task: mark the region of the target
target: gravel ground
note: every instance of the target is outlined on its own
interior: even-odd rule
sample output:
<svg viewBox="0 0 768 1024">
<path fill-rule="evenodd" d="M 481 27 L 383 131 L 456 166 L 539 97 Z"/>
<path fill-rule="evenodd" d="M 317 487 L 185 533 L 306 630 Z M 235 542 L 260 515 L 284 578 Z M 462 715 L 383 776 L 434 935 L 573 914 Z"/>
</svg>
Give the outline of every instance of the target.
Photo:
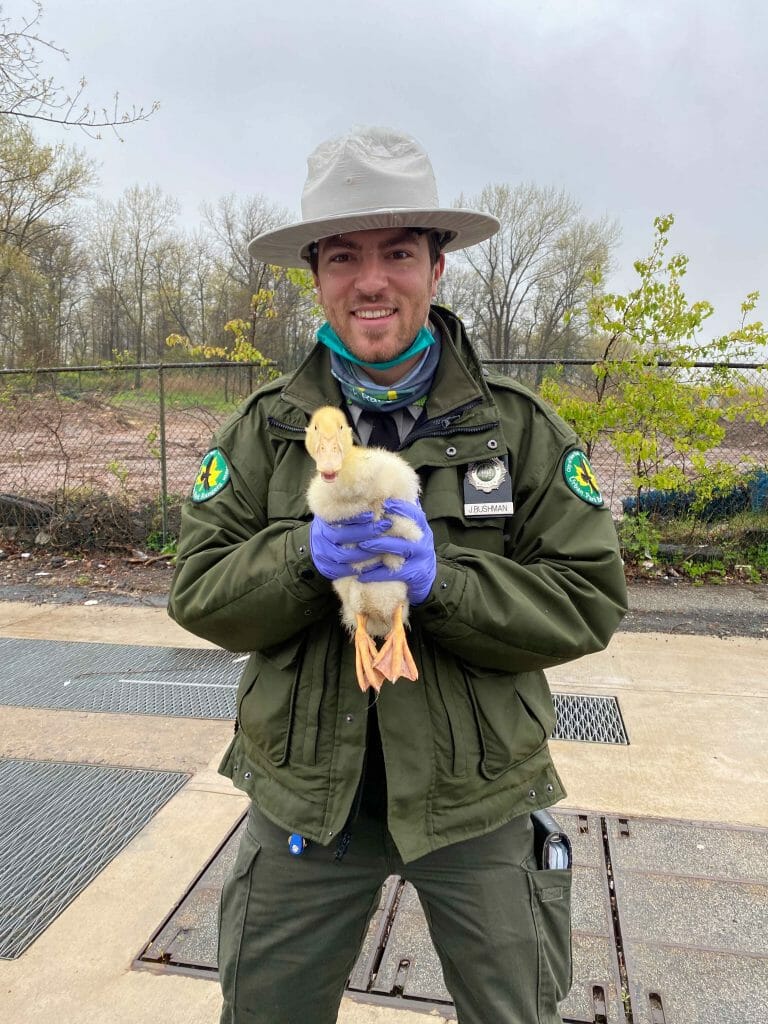
<svg viewBox="0 0 768 1024">
<path fill-rule="evenodd" d="M 621 627 L 625 631 L 642 632 L 662 632 L 726 637 L 737 636 L 768 638 L 768 584 L 699 585 L 675 582 L 635 583 L 629 585 L 629 600 L 630 610 Z"/>
</svg>

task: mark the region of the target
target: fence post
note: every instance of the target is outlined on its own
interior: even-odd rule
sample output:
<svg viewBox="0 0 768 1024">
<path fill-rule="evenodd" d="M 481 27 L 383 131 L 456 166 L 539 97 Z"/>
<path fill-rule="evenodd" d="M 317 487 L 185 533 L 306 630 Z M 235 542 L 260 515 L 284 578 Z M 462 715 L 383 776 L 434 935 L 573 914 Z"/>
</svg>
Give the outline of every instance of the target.
<svg viewBox="0 0 768 1024">
<path fill-rule="evenodd" d="M 167 466 L 166 435 L 165 401 L 164 382 L 164 367 L 162 363 L 158 368 L 158 378 L 160 449 L 161 488 L 161 525 L 163 546 L 168 543 L 168 521 Z"/>
</svg>

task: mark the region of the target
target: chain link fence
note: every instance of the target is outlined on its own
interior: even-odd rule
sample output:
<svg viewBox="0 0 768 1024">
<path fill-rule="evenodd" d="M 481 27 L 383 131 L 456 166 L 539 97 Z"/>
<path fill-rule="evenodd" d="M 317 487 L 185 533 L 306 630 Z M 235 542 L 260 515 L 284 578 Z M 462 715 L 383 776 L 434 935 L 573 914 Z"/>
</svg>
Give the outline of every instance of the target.
<svg viewBox="0 0 768 1024">
<path fill-rule="evenodd" d="M 0 451 L 5 469 L 5 484 L 0 486 L 0 527 L 6 531 L 20 528 L 60 547 L 106 547 L 116 544 L 161 546 L 177 534 L 180 505 L 190 489 L 202 454 L 208 449 L 212 433 L 252 391 L 277 371 L 259 364 L 221 363 L 150 364 L 0 372 Z"/>
<path fill-rule="evenodd" d="M 180 505 L 189 492 L 202 455 L 208 449 L 213 432 L 255 388 L 278 372 L 276 367 L 242 363 L 208 362 L 0 371 L 0 447 L 5 480 L 0 486 L 0 527 L 8 537 L 20 529 L 60 548 L 104 548 L 122 544 L 160 548 L 177 534 Z M 725 440 L 710 456 L 742 467 L 768 466 L 768 427 L 738 420 L 728 424 Z M 622 500 L 633 495 L 630 471 L 610 444 L 600 443 L 592 453 L 592 463 L 606 499 L 616 517 L 621 515 Z M 535 386 L 555 361 L 528 361 L 492 367 Z M 768 371 L 762 366 L 742 366 L 742 378 L 768 395 Z M 587 360 L 558 363 L 574 381 L 589 371 Z"/>
</svg>

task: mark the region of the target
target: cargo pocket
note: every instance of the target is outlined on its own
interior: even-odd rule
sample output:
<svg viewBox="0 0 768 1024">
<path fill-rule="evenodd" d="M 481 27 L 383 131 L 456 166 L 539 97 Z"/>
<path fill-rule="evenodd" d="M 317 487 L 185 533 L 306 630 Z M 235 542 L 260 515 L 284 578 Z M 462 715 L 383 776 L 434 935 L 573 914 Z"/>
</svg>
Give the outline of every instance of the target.
<svg viewBox="0 0 768 1024">
<path fill-rule="evenodd" d="M 537 939 L 538 955 L 538 1009 L 541 1019 L 549 1020 L 556 1009 L 556 1005 L 566 997 L 572 985 L 571 902 L 572 870 L 544 869 L 534 869 L 526 867 L 533 916 Z"/>
<path fill-rule="evenodd" d="M 260 842 L 252 836 L 247 827 L 242 834 L 239 849 L 231 872 L 223 885 L 219 904 L 218 951 L 218 965 L 220 982 L 225 1002 L 231 1006 L 236 1006 L 237 984 L 245 922 L 251 891 L 254 866 L 261 848 Z"/>
</svg>

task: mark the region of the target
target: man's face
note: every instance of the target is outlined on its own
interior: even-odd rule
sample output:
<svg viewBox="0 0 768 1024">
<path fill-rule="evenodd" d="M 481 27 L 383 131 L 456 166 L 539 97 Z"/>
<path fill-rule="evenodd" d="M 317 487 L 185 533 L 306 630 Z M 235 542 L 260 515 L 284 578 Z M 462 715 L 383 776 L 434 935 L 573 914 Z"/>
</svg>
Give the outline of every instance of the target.
<svg viewBox="0 0 768 1024">
<path fill-rule="evenodd" d="M 444 267 L 442 254 L 433 268 L 430 263 L 429 244 L 425 234 L 417 235 L 406 229 L 385 229 L 352 232 L 323 239 L 318 243 L 318 265 L 315 280 L 319 300 L 330 324 L 351 352 L 364 362 L 384 362 L 395 358 L 408 348 L 427 319 L 429 307 Z M 385 372 L 391 381 L 398 379 L 409 367 L 405 364 Z"/>
</svg>

